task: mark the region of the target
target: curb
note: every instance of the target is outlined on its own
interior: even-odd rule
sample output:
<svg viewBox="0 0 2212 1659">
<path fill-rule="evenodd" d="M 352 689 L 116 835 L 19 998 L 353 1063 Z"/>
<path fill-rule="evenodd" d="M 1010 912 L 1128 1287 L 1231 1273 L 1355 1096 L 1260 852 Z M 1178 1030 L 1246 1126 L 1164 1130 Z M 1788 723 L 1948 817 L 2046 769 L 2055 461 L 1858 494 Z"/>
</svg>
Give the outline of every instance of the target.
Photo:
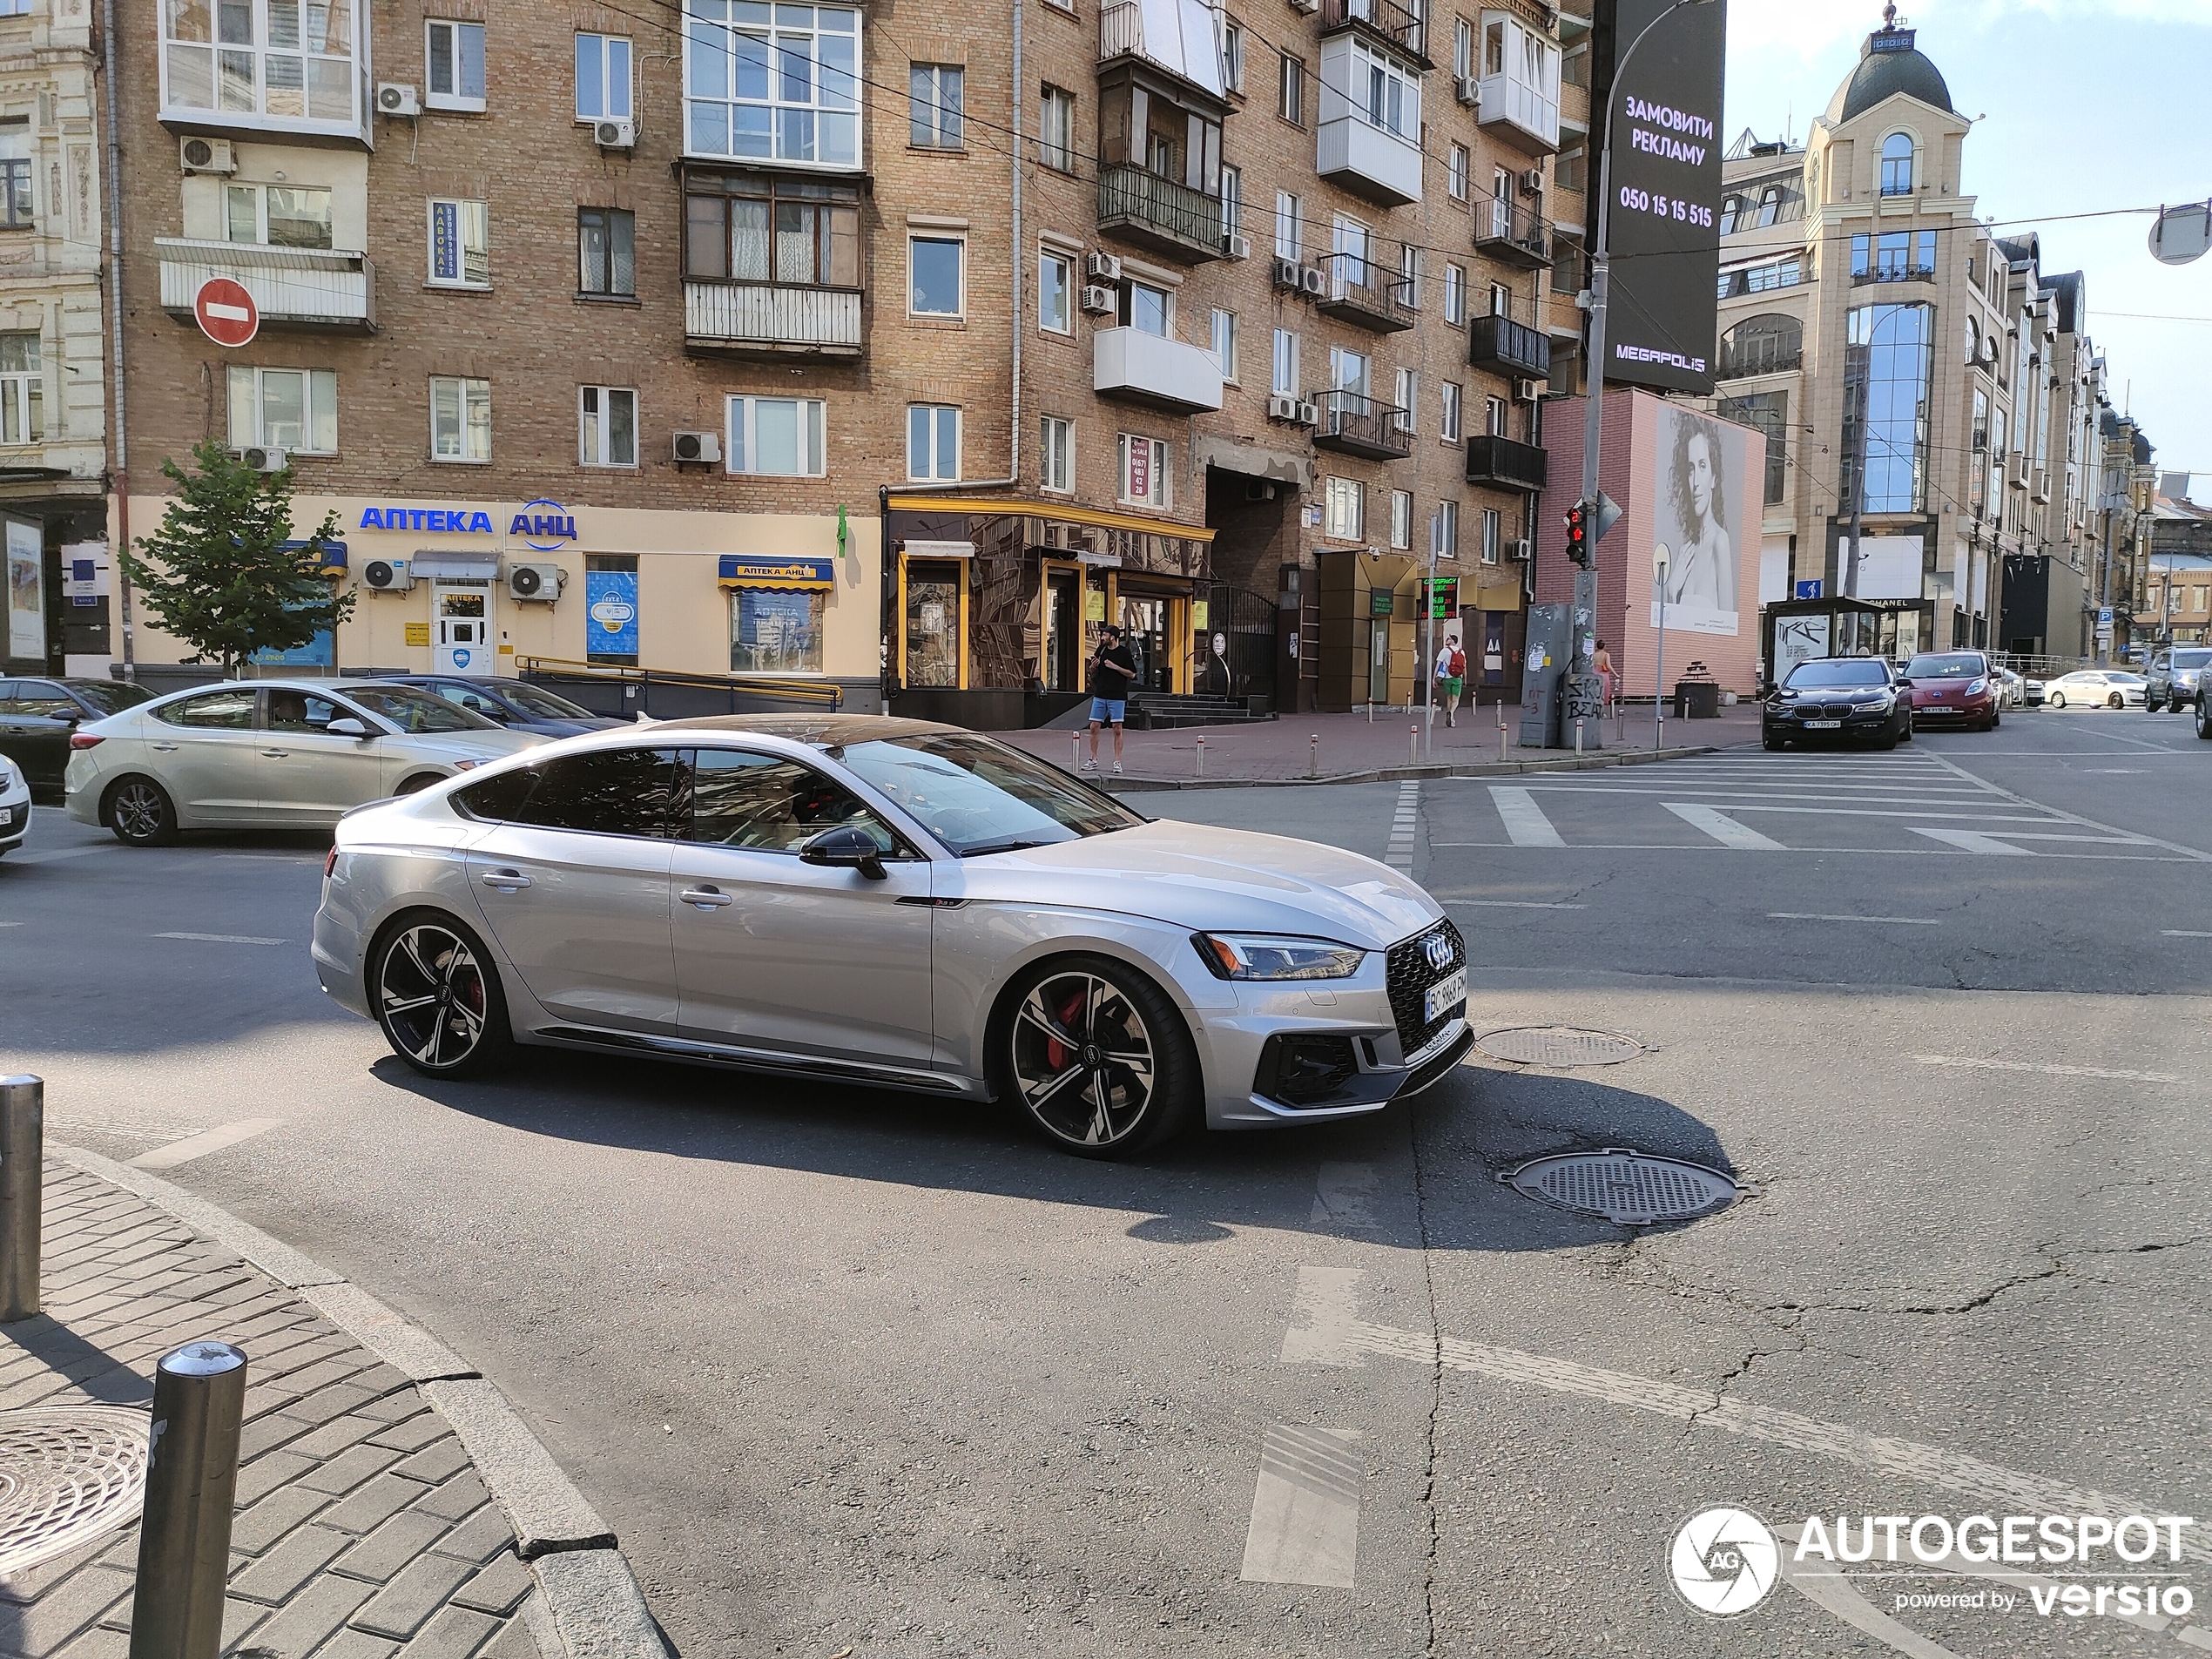
<svg viewBox="0 0 2212 1659">
<path fill-rule="evenodd" d="M 226 1211 L 156 1177 L 80 1148 L 48 1143 L 45 1150 L 58 1160 L 165 1209 L 194 1231 L 221 1244 L 287 1289 L 297 1291 L 332 1324 L 410 1379 L 452 1426 L 516 1534 L 518 1553 L 536 1579 L 550 1629 L 533 1628 L 543 1649 L 550 1634 L 567 1659 L 667 1659 L 670 1652 L 613 1533 L 495 1386 L 426 1330 L 402 1317 L 362 1289 Z"/>
<path fill-rule="evenodd" d="M 1162 779 L 1128 777 L 1096 779 L 1099 786 L 1118 794 L 1174 791 L 1333 786 L 1454 778 L 1479 778 L 1595 770 L 1652 764 L 1719 752 L 1718 745 L 1697 745 L 1662 750 L 1613 752 L 1558 759 L 1501 762 L 1412 764 L 1318 777 Z"/>
</svg>

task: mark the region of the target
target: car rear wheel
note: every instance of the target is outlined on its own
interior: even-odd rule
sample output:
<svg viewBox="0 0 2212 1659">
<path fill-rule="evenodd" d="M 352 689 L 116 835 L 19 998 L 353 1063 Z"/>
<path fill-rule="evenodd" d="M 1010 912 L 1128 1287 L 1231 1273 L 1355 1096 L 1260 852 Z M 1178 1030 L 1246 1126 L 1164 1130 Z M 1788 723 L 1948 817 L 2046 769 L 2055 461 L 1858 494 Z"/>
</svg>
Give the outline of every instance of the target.
<svg viewBox="0 0 2212 1659">
<path fill-rule="evenodd" d="M 1200 1089 L 1197 1055 L 1177 1009 L 1154 982 L 1127 967 L 1103 957 L 1076 957 L 1040 965 L 1015 983 L 1004 1004 L 995 1045 L 998 1092 L 1019 1103 L 1033 1123 L 1054 1145 L 1078 1156 L 1107 1158 L 1130 1156 L 1159 1145 L 1189 1123 Z"/>
<path fill-rule="evenodd" d="M 447 1077 L 481 1074 L 507 1062 L 512 1051 L 511 1030 L 496 969 L 482 942 L 469 927 L 447 915 L 422 911 L 402 917 L 380 935 L 372 954 L 372 1002 L 380 1025 L 395 1052 L 413 1069 L 428 1076 Z"/>
<path fill-rule="evenodd" d="M 2125 699 L 2123 693 L 2114 692 L 2108 697 L 2107 703 L 2107 708 L 2113 710 L 2124 710 Z"/>
<path fill-rule="evenodd" d="M 146 777 L 133 775 L 119 779 L 108 794 L 104 815 L 113 834 L 126 845 L 144 847 L 167 845 L 176 840 L 179 832 L 173 801 L 160 786 Z"/>
</svg>

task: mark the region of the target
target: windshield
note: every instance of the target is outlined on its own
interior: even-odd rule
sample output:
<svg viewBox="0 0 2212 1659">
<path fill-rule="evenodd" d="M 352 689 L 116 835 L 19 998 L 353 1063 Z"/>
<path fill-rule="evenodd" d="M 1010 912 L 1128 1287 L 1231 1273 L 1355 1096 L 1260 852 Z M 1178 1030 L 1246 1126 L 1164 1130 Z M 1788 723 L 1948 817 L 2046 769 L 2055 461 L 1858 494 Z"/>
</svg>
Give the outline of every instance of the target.
<svg viewBox="0 0 2212 1659">
<path fill-rule="evenodd" d="M 905 809 L 947 846 L 962 857 L 1065 841 L 1111 832 L 1146 821 L 1105 794 L 1019 750 L 979 736 L 945 732 L 863 742 L 830 751 L 853 772 Z"/>
<path fill-rule="evenodd" d="M 497 725 L 425 691 L 408 687 L 348 687 L 344 694 L 350 701 L 370 711 L 408 734 L 446 733 L 466 731 L 499 731 Z"/>
<path fill-rule="evenodd" d="M 1978 654 L 1959 653 L 1955 654 L 1924 654 L 1914 657 L 1906 668 L 1906 677 L 1914 679 L 1970 678 L 1986 674 L 1987 671 L 1984 658 Z"/>
<path fill-rule="evenodd" d="M 2189 669 L 2200 669 L 2212 662 L 2212 650 L 2188 650 L 2174 651 L 2171 665 L 2176 668 Z"/>
<path fill-rule="evenodd" d="M 98 706 L 105 714 L 114 714 L 149 700 L 153 694 L 139 685 L 119 683 L 73 679 L 67 682 L 69 689 L 81 698 Z"/>
<path fill-rule="evenodd" d="M 1784 685 L 1791 689 L 1884 687 L 1888 682 L 1883 669 L 1871 660 L 1856 661 L 1818 661 L 1799 664 L 1789 675 Z"/>
<path fill-rule="evenodd" d="M 502 684 L 497 690 L 507 701 L 533 718 L 554 720 L 587 720 L 598 718 L 587 710 L 539 687 L 527 684 Z"/>
</svg>

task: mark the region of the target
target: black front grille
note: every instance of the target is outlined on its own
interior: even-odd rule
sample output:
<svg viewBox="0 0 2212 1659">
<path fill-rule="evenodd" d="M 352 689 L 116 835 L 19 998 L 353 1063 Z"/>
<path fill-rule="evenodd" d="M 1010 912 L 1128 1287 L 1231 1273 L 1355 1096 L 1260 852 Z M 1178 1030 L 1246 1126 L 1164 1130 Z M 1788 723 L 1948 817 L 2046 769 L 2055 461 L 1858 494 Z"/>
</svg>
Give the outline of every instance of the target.
<svg viewBox="0 0 2212 1659">
<path fill-rule="evenodd" d="M 1404 1055 L 1410 1056 L 1433 1040 L 1463 1008 L 1447 1009 L 1433 1022 L 1424 1018 L 1425 992 L 1432 986 L 1468 965 L 1461 933 L 1447 919 L 1416 935 L 1391 947 L 1386 954 L 1387 994 Z M 1450 958 L 1441 968 L 1432 965 L 1426 954 L 1426 941 L 1440 934 L 1451 946 Z"/>
</svg>

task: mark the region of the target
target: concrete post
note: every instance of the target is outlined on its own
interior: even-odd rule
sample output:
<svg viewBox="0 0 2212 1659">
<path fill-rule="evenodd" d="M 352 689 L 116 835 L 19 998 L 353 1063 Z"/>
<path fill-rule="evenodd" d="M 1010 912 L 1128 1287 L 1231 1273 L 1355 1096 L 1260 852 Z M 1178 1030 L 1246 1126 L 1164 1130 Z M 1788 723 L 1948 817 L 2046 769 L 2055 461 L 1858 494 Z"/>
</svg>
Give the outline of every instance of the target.
<svg viewBox="0 0 2212 1659">
<path fill-rule="evenodd" d="M 192 1342 L 164 1357 L 157 1366 L 145 1505 L 128 1659 L 217 1659 L 221 1638 L 247 1366 L 246 1354 L 226 1343 Z"/>
<path fill-rule="evenodd" d="M 43 1081 L 33 1075 L 0 1077 L 0 1322 L 14 1322 L 39 1313 L 43 1158 Z"/>
</svg>

